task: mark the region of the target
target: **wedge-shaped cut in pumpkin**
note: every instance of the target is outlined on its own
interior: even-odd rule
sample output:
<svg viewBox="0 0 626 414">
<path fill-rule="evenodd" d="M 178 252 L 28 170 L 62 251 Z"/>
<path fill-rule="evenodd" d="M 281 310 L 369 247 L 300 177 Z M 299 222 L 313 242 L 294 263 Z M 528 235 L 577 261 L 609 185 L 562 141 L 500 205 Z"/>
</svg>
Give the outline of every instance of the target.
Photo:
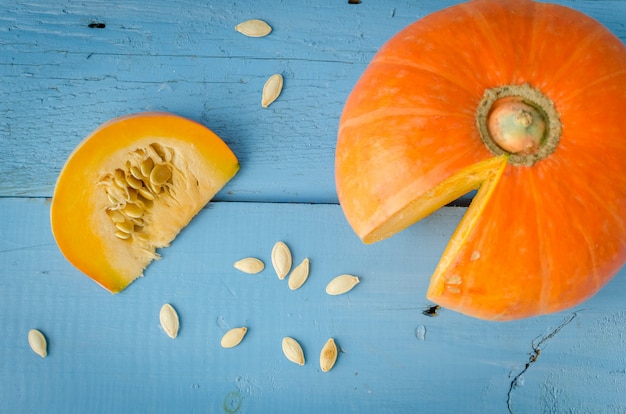
<svg viewBox="0 0 626 414">
<path fill-rule="evenodd" d="M 518 319 L 572 308 L 592 296 L 616 274 L 626 261 L 626 119 L 622 114 L 626 104 L 626 46 L 598 22 L 568 7 L 528 0 L 475 0 L 438 11 L 406 27 L 381 48 L 356 84 L 345 105 L 340 122 L 336 152 L 336 184 L 339 201 L 350 225 L 366 244 L 389 237 L 471 189 L 479 189 L 436 267 L 426 296 L 435 303 L 468 315 L 491 320 Z"/>
<path fill-rule="evenodd" d="M 113 293 L 120 291 L 142 274 L 147 265 L 159 256 L 156 250 L 168 246 L 177 235 L 191 220 L 239 170 L 238 160 L 227 145 L 209 129 L 193 121 L 168 113 L 151 112 L 131 115 L 112 120 L 99 127 L 80 144 L 69 157 L 58 178 L 51 206 L 51 222 L 53 234 L 61 251 L 74 266 Z"/>
<path fill-rule="evenodd" d="M 456 200 L 460 197 L 474 190 L 481 189 L 472 203 L 477 212 L 486 202 L 481 200 L 491 193 L 495 184 L 507 162 L 506 155 L 490 158 L 467 167 L 440 183 L 430 190 L 412 200 L 390 216 L 378 227 L 366 234 L 362 238 L 365 243 L 370 243 L 387 238 L 396 233 L 406 228 L 444 206 Z"/>
</svg>

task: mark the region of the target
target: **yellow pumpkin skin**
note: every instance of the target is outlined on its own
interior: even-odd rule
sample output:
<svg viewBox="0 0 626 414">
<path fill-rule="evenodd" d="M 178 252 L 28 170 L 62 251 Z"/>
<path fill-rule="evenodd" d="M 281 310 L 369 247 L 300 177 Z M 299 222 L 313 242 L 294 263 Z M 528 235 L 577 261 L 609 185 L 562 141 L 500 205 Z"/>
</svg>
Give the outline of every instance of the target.
<svg viewBox="0 0 626 414">
<path fill-rule="evenodd" d="M 200 124 L 176 115 L 160 112 L 147 112 L 120 117 L 103 124 L 84 139 L 68 158 L 58 177 L 51 206 L 51 224 L 54 237 L 62 253 L 76 268 L 113 293 L 119 292 L 140 276 L 151 261 L 159 257 L 155 250 L 167 246 L 191 220 L 239 170 L 238 160 L 226 143 L 210 130 Z M 118 188 L 112 178 L 116 169 L 128 172 L 129 166 L 145 158 L 151 158 L 155 164 L 166 165 L 172 174 L 169 180 L 159 186 L 150 184 L 150 178 L 144 178 L 143 188 L 156 188 L 151 196 L 153 200 L 146 199 L 128 185 L 126 190 Z M 112 216 L 129 204 L 140 205 L 143 211 L 141 217 L 125 220 L 135 224 L 127 240 L 116 236 L 118 228 Z M 111 188 L 128 195 L 133 201 L 111 202 Z M 155 153 L 154 148 L 162 150 L 161 157 Z"/>
</svg>

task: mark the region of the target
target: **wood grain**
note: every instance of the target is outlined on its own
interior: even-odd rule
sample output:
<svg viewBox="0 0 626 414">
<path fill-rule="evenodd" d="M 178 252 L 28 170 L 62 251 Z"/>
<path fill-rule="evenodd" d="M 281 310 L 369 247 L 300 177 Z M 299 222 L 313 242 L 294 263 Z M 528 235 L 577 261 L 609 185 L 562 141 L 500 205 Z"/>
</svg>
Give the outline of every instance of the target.
<svg viewBox="0 0 626 414">
<path fill-rule="evenodd" d="M 0 376 L 2 405 L 26 412 L 44 407 L 46 412 L 228 412 L 241 403 L 240 412 L 261 413 L 278 411 L 386 413 L 410 412 L 465 413 L 507 412 L 507 400 L 513 412 L 619 412 L 626 407 L 622 392 L 626 384 L 624 337 L 626 280 L 622 273 L 596 297 L 576 309 L 554 315 L 507 323 L 491 323 L 470 318 L 442 309 L 435 318 L 422 314 L 431 305 L 424 298 L 429 275 L 464 210 L 460 208 L 446 208 L 390 240 L 363 246 L 348 227 L 337 205 L 215 202 L 203 210 L 141 278 L 120 294 L 111 295 L 72 267 L 60 254 L 48 229 L 49 203 L 39 199 L 6 199 L 2 201 L 0 256 L 1 279 L 0 324 Z M 295 292 L 273 274 L 269 252 L 277 239 L 288 243 L 296 261 L 309 256 L 312 271 L 305 285 Z M 329 296 L 324 292 L 327 282 L 340 273 L 358 274 L 362 282 L 345 296 Z M 173 341 L 159 327 L 159 308 L 170 302 L 180 314 L 180 335 Z M 334 337 L 341 351 L 336 366 L 328 373 L 322 373 L 317 363 L 320 349 L 329 337 Z M 292 336 L 302 343 L 307 361 L 303 368 L 288 362 L 281 353 L 282 337 Z M 26 337 L 31 328 L 40 329 L 49 340 L 49 355 L 45 360 L 31 352 Z M 225 330 L 238 326 L 248 326 L 248 335 L 237 348 L 225 350 L 218 345 Z M 248 275 L 231 267 L 237 259 L 256 255 L 268 265 L 259 275 Z"/>
<path fill-rule="evenodd" d="M 172 2 L 110 1 L 95 0 L 71 4 L 61 0 L 30 2 L 18 0 L 5 7 L 0 18 L 0 74 L 2 81 L 0 107 L 0 176 L 0 196 L 50 196 L 58 173 L 69 153 L 88 133 L 107 120 L 120 115 L 147 110 L 166 110 L 202 122 L 229 143 L 242 162 L 242 170 L 227 191 L 220 194 L 218 200 L 244 201 L 336 202 L 333 173 L 337 124 L 345 98 L 374 53 L 392 35 L 421 16 L 457 2 L 450 0 L 367 2 L 352 6 L 345 1 L 287 2 L 276 0 L 249 2 L 224 1 L 208 4 L 192 0 Z M 613 1 L 564 1 L 560 3 L 587 11 L 620 36 L 626 35 L 622 22 L 626 12 L 626 3 Z M 261 90 L 267 76 L 279 72 L 285 77 L 285 88 L 279 100 L 266 110 L 260 107 Z M 247 38 L 233 29 L 236 24 L 249 18 L 264 18 L 275 28 L 269 37 L 258 39 Z M 105 24 L 102 29 L 88 27 L 92 23 Z"/>
<path fill-rule="evenodd" d="M 102 0 L 36 2 L 21 0 L 4 3 L 0 16 L 0 245 L 0 413 L 44 411 L 48 413 L 194 412 L 517 413 L 626 413 L 626 305 L 626 275 L 623 270 L 604 290 L 583 305 L 559 314 L 508 323 L 488 323 L 441 309 L 435 318 L 423 314 L 432 304 L 424 300 L 428 279 L 464 210 L 447 207 L 388 241 L 363 246 L 348 226 L 336 199 L 333 176 L 336 129 L 343 104 L 356 80 L 380 45 L 407 24 L 458 0 L 364 0 L 357 6 L 342 0 L 296 1 Z M 60 254 L 49 229 L 49 201 L 58 172 L 74 147 L 99 124 L 113 117 L 146 110 L 167 110 L 198 121 L 219 133 L 241 160 L 242 171 L 147 270 L 145 277 L 113 297 L 73 268 Z M 293 292 L 271 272 L 270 250 L 278 239 L 290 244 L 296 264 L 308 256 L 312 271 L 304 287 Z M 626 1 L 556 1 L 594 16 L 622 39 L 626 38 Z M 266 77 L 280 72 L 286 80 L 282 95 L 269 109 L 260 108 L 261 90 Z M 250 18 L 262 18 L 274 27 L 270 37 L 250 40 L 234 30 L 235 24 Z M 347 295 L 332 297 L 323 293 L 327 282 L 343 272 L 358 275 L 362 282 Z M 181 321 L 179 336 L 173 341 L 159 327 L 159 308 L 166 302 L 177 308 Z M 341 351 L 334 370 L 323 374 L 316 363 L 322 345 L 333 336 Z M 282 356 L 281 339 L 291 335 L 303 345 L 307 363 L 301 368 Z M 218 341 L 227 328 L 246 325 L 250 331 L 238 348 L 223 350 Z M 247 255 L 264 259 L 267 268 L 258 275 L 242 274 L 231 265 Z M 41 330 L 50 342 L 45 360 L 31 351 L 26 336 L 32 327 Z"/>
</svg>

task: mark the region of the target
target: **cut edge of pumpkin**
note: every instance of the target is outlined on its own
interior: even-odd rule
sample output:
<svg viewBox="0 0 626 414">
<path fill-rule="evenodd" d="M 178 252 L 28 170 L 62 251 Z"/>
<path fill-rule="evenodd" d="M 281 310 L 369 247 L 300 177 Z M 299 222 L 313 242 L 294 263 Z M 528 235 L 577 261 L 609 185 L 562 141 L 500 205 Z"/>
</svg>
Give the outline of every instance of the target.
<svg viewBox="0 0 626 414">
<path fill-rule="evenodd" d="M 454 305 L 445 300 L 447 290 L 445 288 L 448 281 L 446 278 L 449 269 L 456 261 L 462 248 L 465 246 L 468 238 L 471 234 L 491 197 L 508 163 L 505 157 L 504 161 L 495 166 L 496 168 L 486 171 L 485 179 L 480 185 L 476 194 L 451 237 L 430 280 L 430 284 L 428 288 L 426 296 L 429 300 L 448 308 L 463 313 L 461 309 L 455 309 Z M 502 157 L 498 157 L 497 160 L 502 160 Z M 457 299 L 458 295 L 454 297 Z"/>
<path fill-rule="evenodd" d="M 463 169 L 440 183 L 430 190 L 416 198 L 391 216 L 375 229 L 361 238 L 364 243 L 369 244 L 388 238 L 414 224 L 462 196 L 474 190 L 479 190 L 471 204 L 472 205 L 484 197 L 485 187 L 489 187 L 489 183 L 501 174 L 505 165 L 507 165 L 508 155 L 499 155 L 473 164 Z M 465 216 L 472 210 L 471 206 Z"/>
</svg>

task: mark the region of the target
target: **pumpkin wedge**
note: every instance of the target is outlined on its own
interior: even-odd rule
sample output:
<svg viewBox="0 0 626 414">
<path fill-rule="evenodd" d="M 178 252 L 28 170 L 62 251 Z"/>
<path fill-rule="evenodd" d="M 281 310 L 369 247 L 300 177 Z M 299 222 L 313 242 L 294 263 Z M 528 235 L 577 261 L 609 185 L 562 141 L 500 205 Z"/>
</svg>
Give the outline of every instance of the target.
<svg viewBox="0 0 626 414">
<path fill-rule="evenodd" d="M 475 0 L 435 12 L 401 30 L 378 51 L 348 97 L 339 124 L 335 166 L 337 194 L 345 216 L 357 235 L 368 244 L 391 236 L 473 189 L 478 190 L 434 271 L 426 296 L 437 304 L 468 315 L 489 320 L 510 320 L 560 311 L 578 305 L 596 293 L 618 272 L 626 260 L 626 116 L 626 46 L 606 28 L 586 15 L 563 6 L 526 0 Z"/>
<path fill-rule="evenodd" d="M 135 114 L 114 119 L 102 125 L 89 135 L 73 152 L 60 172 L 54 192 L 51 208 L 51 225 L 56 242 L 64 255 L 75 267 L 113 293 L 120 291 L 142 274 L 147 265 L 159 256 L 156 250 L 168 246 L 177 235 L 226 183 L 235 175 L 239 168 L 238 160 L 227 145 L 214 132 L 195 122 L 169 113 L 152 112 Z"/>
</svg>

